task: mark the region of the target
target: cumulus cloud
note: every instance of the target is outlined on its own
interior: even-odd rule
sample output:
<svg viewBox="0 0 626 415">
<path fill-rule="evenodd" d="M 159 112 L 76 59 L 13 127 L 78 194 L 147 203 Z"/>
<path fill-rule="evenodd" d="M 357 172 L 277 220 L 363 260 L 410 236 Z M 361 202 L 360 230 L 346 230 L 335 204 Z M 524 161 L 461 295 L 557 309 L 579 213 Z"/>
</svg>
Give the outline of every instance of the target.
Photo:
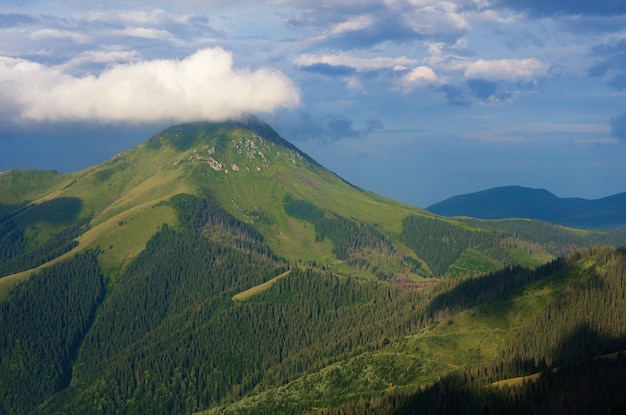
<svg viewBox="0 0 626 415">
<path fill-rule="evenodd" d="M 64 72 L 62 68 L 46 66 L 23 59 L 0 58 L 0 104 L 14 115 L 25 121 L 96 121 L 145 122 L 167 120 L 223 119 L 237 116 L 244 112 L 270 112 L 279 108 L 290 108 L 299 105 L 300 96 L 299 89 L 289 78 L 280 72 L 265 68 L 261 68 L 254 71 L 234 68 L 232 54 L 220 48 L 202 49 L 182 60 L 169 60 L 165 59 L 137 62 L 113 66 L 96 75 L 77 77 Z"/>
<path fill-rule="evenodd" d="M 415 87 L 420 87 L 438 83 L 438 78 L 434 71 L 430 68 L 426 66 L 418 66 L 412 70 L 403 77 L 403 82 L 408 88 Z"/>
<path fill-rule="evenodd" d="M 544 75 L 548 72 L 549 66 L 535 58 L 528 59 L 513 59 L 491 60 L 485 60 L 481 59 L 470 64 L 465 71 L 465 77 L 469 79 L 478 79 L 517 81 L 516 80 L 530 81 L 540 76 Z"/>
</svg>

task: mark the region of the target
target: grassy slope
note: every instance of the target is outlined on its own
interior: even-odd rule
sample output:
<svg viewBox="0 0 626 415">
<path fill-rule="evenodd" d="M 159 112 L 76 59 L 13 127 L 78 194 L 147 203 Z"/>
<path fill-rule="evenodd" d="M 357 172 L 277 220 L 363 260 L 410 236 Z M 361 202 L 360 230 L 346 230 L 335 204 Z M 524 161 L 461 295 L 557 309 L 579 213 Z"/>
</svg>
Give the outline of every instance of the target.
<svg viewBox="0 0 626 415">
<path fill-rule="evenodd" d="M 0 173 L 0 186 L 2 197 L 0 205 L 0 217 L 4 215 L 9 210 L 11 205 L 17 205 L 38 199 L 68 180 L 71 174 L 63 174 L 53 171 L 27 170 L 10 170 Z"/>
<path fill-rule="evenodd" d="M 235 295 L 231 298 L 235 301 L 242 300 L 246 300 L 268 289 L 273 285 L 280 279 L 285 277 L 289 275 L 291 271 L 289 270 L 263 283 L 250 288 Z"/>
<path fill-rule="evenodd" d="M 49 266 L 86 248 L 99 246 L 105 251 L 99 258 L 105 273 L 114 276 L 133 258 L 142 250 L 148 240 L 164 222 L 176 226 L 176 218 L 172 209 L 166 206 L 153 207 L 177 193 L 194 191 L 187 181 L 180 179 L 181 171 L 170 167 L 169 161 L 176 152 L 172 149 L 164 149 L 158 152 L 149 149 L 143 144 L 127 152 L 120 154 L 106 162 L 79 172 L 60 176 L 52 172 L 43 177 L 53 177 L 47 183 L 45 192 L 31 189 L 32 182 L 22 178 L 27 172 L 9 172 L 19 178 L 0 188 L 0 196 L 25 194 L 21 202 L 14 196 L 14 204 L 28 203 L 31 195 L 41 196 L 31 203 L 43 204 L 63 198 L 76 198 L 83 201 L 75 219 L 92 218 L 90 223 L 91 229 L 78 238 L 79 246 L 62 256 L 35 269 L 8 276 L 0 279 L 0 298 L 5 297 L 12 286 L 43 267 Z M 46 225 L 46 219 L 33 221 L 31 228 L 49 235 L 61 229 L 60 225 Z"/>
<path fill-rule="evenodd" d="M 174 162 L 187 172 L 190 178 L 201 190 L 213 193 L 227 210 L 243 221 L 254 224 L 263 234 L 267 242 L 277 254 L 291 260 L 313 260 L 330 263 L 335 260 L 331 253 L 332 245 L 329 241 L 315 242 L 314 230 L 310 224 L 289 217 L 284 210 L 283 201 L 286 194 L 310 201 L 322 209 L 347 217 L 375 223 L 392 238 L 401 232 L 402 218 L 409 214 L 420 214 L 421 209 L 380 197 L 352 186 L 324 168 L 309 162 L 307 158 L 293 150 L 283 148 L 272 142 L 258 139 L 249 131 L 239 128 L 232 130 L 217 130 L 210 136 L 201 137 L 200 144 L 185 151 Z M 219 163 L 219 168 L 211 159 Z"/>
</svg>

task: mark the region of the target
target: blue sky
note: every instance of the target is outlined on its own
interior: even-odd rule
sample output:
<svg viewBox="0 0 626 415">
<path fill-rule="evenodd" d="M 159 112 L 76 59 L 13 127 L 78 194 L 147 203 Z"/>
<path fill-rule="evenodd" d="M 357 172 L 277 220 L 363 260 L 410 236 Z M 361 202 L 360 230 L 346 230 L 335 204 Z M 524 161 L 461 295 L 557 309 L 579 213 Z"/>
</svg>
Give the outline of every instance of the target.
<svg viewBox="0 0 626 415">
<path fill-rule="evenodd" d="M 151 135 L 172 124 L 199 119 L 217 120 L 246 112 L 258 115 L 287 139 L 340 176 L 361 188 L 423 207 L 451 196 L 511 184 L 544 189 L 563 197 L 597 198 L 626 191 L 626 0 L 540 0 L 405 0 L 278 0 L 274 1 L 6 0 L 0 6 L 0 170 L 33 168 L 75 171 L 96 164 L 147 139 Z"/>
</svg>

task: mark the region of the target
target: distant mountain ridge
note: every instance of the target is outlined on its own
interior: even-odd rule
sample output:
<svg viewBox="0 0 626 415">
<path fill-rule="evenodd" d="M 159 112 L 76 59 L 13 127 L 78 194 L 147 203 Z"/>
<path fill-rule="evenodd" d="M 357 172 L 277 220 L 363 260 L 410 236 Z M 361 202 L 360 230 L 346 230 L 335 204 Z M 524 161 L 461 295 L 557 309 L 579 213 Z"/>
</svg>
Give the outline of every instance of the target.
<svg viewBox="0 0 626 415">
<path fill-rule="evenodd" d="M 446 217 L 466 216 L 485 219 L 525 218 L 542 220 L 556 224 L 585 229 L 602 229 L 607 230 L 626 229 L 626 192 L 594 200 L 579 198 L 561 198 L 544 189 L 536 189 L 519 186 L 504 186 L 452 197 L 432 205 L 427 208 L 430 212 Z"/>
</svg>

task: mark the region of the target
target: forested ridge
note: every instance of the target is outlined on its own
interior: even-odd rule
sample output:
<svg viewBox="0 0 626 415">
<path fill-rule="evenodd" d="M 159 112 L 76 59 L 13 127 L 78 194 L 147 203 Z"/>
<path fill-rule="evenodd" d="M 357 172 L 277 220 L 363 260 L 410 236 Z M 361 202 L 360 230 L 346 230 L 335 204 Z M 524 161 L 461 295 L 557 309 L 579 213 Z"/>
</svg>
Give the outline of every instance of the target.
<svg viewBox="0 0 626 415">
<path fill-rule="evenodd" d="M 282 278 L 269 290 L 245 302 L 233 303 L 230 296 L 281 273 L 289 266 L 262 250 L 251 256 L 240 250 L 219 245 L 203 235 L 206 228 L 230 221 L 232 234 L 240 235 L 248 226 L 228 216 L 209 200 L 184 195 L 174 199 L 171 204 L 181 208 L 181 222 L 185 228 L 177 231 L 164 226 L 127 270 L 102 306 L 76 360 L 72 386 L 39 409 L 41 413 L 59 412 L 184 413 L 205 408 L 227 399 L 237 399 L 256 389 L 280 385 L 310 371 L 359 352 L 379 348 L 384 337 L 392 338 L 420 326 L 421 313 L 415 313 L 412 298 L 419 295 L 415 292 L 369 282 L 356 278 L 347 278 L 309 268 L 294 267 L 288 277 Z M 258 235 L 253 232 L 242 240 L 258 240 Z"/>
<path fill-rule="evenodd" d="M 574 279 L 563 291 L 559 291 L 544 309 L 535 318 L 515 332 L 495 362 L 465 368 L 454 372 L 432 385 L 412 393 L 402 392 L 371 400 L 362 400 L 333 409 L 317 410 L 311 414 L 404 414 L 425 413 L 442 414 L 465 413 L 471 414 L 500 413 L 523 414 L 531 413 L 554 414 L 621 413 L 626 409 L 626 392 L 623 387 L 626 377 L 626 314 L 624 308 L 626 297 L 626 249 L 600 248 L 581 251 L 552 263 L 540 270 L 526 273 L 531 276 L 527 281 L 533 289 L 541 289 L 543 277 L 551 275 L 553 280 Z M 448 311 L 456 307 L 462 308 L 468 305 L 472 294 L 456 296 L 449 291 L 442 296 L 453 297 L 442 303 Z M 533 374 L 527 379 L 508 382 L 504 380 Z M 481 288 L 477 292 L 491 291 L 486 285 Z"/>
<path fill-rule="evenodd" d="M 516 219 L 497 221 L 487 221 L 468 218 L 459 219 L 461 223 L 467 223 L 467 227 L 459 226 L 459 222 L 449 222 L 436 217 L 409 215 L 403 221 L 402 241 L 425 261 L 436 276 L 443 276 L 463 253 L 469 250 L 476 250 L 505 267 L 520 264 L 520 250 L 529 256 L 536 252 L 542 252 L 551 256 L 560 256 L 581 248 L 606 245 L 619 246 L 626 245 L 626 233 L 622 232 L 609 233 L 589 231 L 572 232 L 571 230 L 539 221 Z"/>
</svg>

